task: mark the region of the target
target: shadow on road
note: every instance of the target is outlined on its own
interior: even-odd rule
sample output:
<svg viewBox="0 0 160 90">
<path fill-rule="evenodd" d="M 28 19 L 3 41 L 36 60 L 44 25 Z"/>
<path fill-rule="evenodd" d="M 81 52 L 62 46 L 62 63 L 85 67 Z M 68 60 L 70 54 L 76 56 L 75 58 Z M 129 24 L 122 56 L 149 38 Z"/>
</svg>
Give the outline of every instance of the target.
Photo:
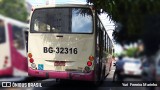
<svg viewBox="0 0 160 90">
<path fill-rule="evenodd" d="M 48 82 L 43 84 L 43 86 L 48 86 L 50 87 L 39 88 L 33 89 L 36 90 L 45 90 L 43 89 L 48 90 L 52 90 L 50 89 L 57 90 L 99 90 L 97 88 L 99 87 L 95 86 L 93 86 L 95 85 L 90 82 L 82 81 L 65 80 L 58 82 L 53 81 L 55 82 Z"/>
</svg>

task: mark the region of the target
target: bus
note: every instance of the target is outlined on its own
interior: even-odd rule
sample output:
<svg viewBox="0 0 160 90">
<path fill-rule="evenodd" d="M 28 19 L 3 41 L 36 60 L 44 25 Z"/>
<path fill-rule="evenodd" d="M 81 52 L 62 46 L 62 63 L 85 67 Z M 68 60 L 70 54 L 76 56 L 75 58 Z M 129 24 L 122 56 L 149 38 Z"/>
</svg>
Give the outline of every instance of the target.
<svg viewBox="0 0 160 90">
<path fill-rule="evenodd" d="M 27 70 L 28 69 L 27 65 L 28 65 L 27 61 L 26 44 L 26 37 L 25 33 L 27 33 L 28 24 L 21 22 L 20 21 L 9 18 L 2 15 L 0 15 L 0 77 L 13 76 L 19 76 L 28 75 Z"/>
<path fill-rule="evenodd" d="M 28 35 L 28 72 L 29 75 L 35 77 L 54 78 L 57 80 L 69 79 L 72 80 L 93 81 L 97 82 L 103 80 L 109 72 L 111 67 L 111 63 L 110 59 L 113 52 L 113 44 L 96 12 L 92 7 L 87 5 L 63 4 L 59 4 L 57 5 L 51 5 L 35 7 L 32 12 L 30 18 L 30 27 Z"/>
</svg>

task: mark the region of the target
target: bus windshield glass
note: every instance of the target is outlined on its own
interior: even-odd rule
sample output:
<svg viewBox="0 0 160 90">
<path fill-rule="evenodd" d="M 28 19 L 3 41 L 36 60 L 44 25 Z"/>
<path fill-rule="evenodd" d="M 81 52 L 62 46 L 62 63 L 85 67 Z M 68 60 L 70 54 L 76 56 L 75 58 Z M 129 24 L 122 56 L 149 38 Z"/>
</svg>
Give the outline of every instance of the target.
<svg viewBox="0 0 160 90">
<path fill-rule="evenodd" d="M 87 8 L 62 8 L 56 7 L 58 8 L 52 8 L 36 9 L 33 14 L 32 16 L 31 23 L 31 33 L 45 32 L 62 33 L 92 33 L 93 31 L 93 24 L 92 13 L 91 9 Z"/>
<path fill-rule="evenodd" d="M 0 21 L 0 44 L 5 42 L 5 32 L 4 23 L 1 19 Z"/>
</svg>

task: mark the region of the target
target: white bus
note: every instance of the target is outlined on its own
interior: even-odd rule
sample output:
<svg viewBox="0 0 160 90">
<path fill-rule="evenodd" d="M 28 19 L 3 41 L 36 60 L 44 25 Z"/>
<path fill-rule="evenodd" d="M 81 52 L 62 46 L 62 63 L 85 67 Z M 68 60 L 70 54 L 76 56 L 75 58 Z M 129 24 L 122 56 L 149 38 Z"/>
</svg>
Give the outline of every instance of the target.
<svg viewBox="0 0 160 90">
<path fill-rule="evenodd" d="M 18 76 L 27 75 L 27 60 L 26 45 L 25 34 L 27 31 L 28 24 L 27 26 L 27 24 L 10 18 L 0 15 L 0 77 L 7 76 Z"/>
<path fill-rule="evenodd" d="M 82 80 L 89 81 L 98 81 L 103 80 L 108 73 L 111 67 L 111 60 L 107 58 L 109 54 L 112 55 L 113 48 L 113 44 L 99 18 L 96 12 L 90 6 L 84 5 L 77 5 L 65 4 L 67 5 L 44 6 L 34 8 L 34 9 L 31 15 L 30 29 L 29 33 L 28 44 L 28 72 L 30 76 L 39 77 L 62 79 Z"/>
</svg>

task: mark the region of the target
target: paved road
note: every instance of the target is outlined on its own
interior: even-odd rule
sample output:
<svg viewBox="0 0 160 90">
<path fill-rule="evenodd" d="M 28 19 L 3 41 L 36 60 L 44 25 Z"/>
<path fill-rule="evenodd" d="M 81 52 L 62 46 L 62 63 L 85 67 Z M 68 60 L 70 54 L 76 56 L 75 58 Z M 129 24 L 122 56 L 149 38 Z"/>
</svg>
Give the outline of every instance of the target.
<svg viewBox="0 0 160 90">
<path fill-rule="evenodd" d="M 48 86 L 50 87 L 34 88 L 1 88 L 0 90 L 51 90 L 49 89 L 56 90 L 67 90 L 65 89 L 70 90 L 145 90 L 145 87 L 108 87 L 108 85 L 112 85 L 111 86 L 115 84 L 115 83 L 112 82 L 113 75 L 115 70 L 114 71 L 115 67 L 112 67 L 112 69 L 110 73 L 102 84 L 98 87 L 94 87 L 93 85 L 88 83 L 89 82 L 73 81 L 64 81 L 63 83 L 57 82 L 59 83 L 55 82 L 55 79 L 47 79 L 43 80 L 42 84 L 46 84 Z M 126 78 L 125 81 L 138 81 L 141 79 L 137 78 L 139 79 L 131 78 Z M 67 86 L 67 87 L 64 86 L 68 85 Z"/>
</svg>

